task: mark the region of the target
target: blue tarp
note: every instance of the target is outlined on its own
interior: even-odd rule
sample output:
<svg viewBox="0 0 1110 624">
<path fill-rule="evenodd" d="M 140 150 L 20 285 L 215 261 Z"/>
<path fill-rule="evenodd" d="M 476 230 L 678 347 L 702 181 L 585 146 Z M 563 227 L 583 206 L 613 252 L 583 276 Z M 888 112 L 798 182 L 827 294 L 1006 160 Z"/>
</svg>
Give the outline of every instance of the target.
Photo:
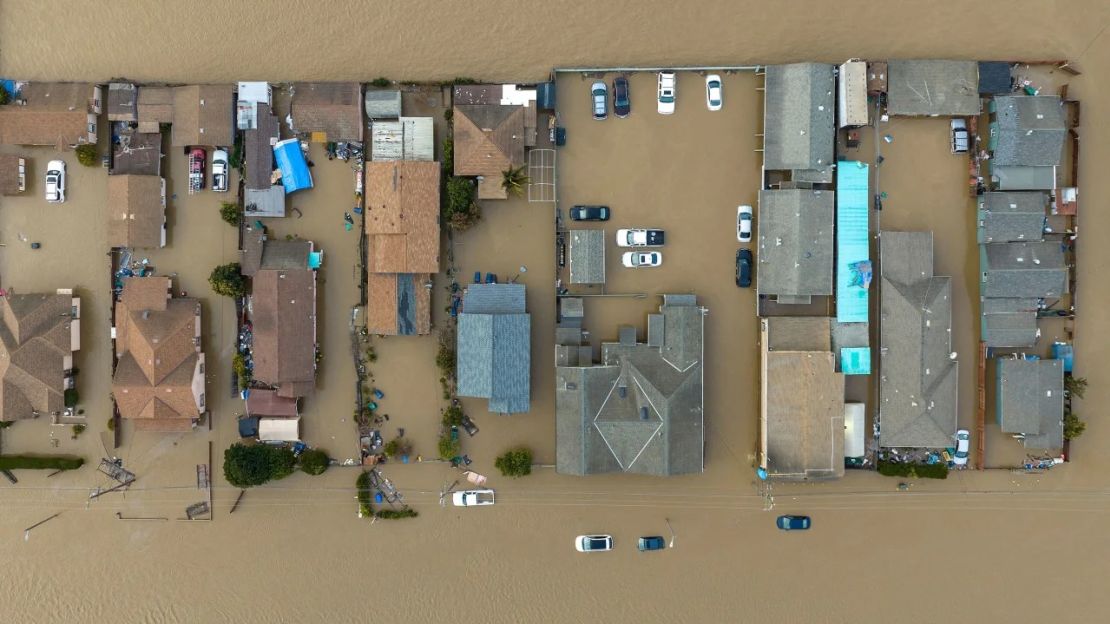
<svg viewBox="0 0 1110 624">
<path fill-rule="evenodd" d="M 837 321 L 841 323 L 868 322 L 868 299 L 871 271 L 869 259 L 868 200 L 869 195 L 868 180 L 868 165 L 857 161 L 842 161 L 837 164 L 837 216 L 836 220 L 837 244 L 837 267 L 836 272 L 837 294 Z"/>
<path fill-rule="evenodd" d="M 1052 350 L 1053 358 L 1063 360 L 1064 373 L 1071 373 L 1073 369 L 1073 346 L 1067 343 L 1055 342 L 1052 346 Z"/>
<path fill-rule="evenodd" d="M 288 139 L 278 142 L 274 147 L 275 161 L 282 173 L 282 182 L 286 195 L 303 189 L 312 188 L 313 184 L 312 177 L 300 146 L 299 139 Z"/>
</svg>

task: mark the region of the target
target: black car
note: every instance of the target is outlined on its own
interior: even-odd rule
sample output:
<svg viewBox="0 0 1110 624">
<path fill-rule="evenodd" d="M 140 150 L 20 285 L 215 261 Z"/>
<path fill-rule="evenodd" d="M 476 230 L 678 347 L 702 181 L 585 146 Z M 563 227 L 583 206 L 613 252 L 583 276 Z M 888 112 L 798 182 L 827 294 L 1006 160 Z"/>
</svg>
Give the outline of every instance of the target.
<svg viewBox="0 0 1110 624">
<path fill-rule="evenodd" d="M 614 114 L 619 118 L 623 118 L 628 116 L 630 112 L 630 99 L 628 79 L 622 76 L 615 79 L 613 83 L 613 104 Z"/>
<path fill-rule="evenodd" d="M 749 249 L 741 249 L 737 251 L 736 260 L 736 285 L 745 288 L 750 287 L 752 282 L 753 262 L 753 255 Z"/>
<path fill-rule="evenodd" d="M 608 221 L 610 218 L 610 209 L 608 206 L 586 205 L 574 205 L 570 211 L 570 218 L 575 221 Z"/>
</svg>

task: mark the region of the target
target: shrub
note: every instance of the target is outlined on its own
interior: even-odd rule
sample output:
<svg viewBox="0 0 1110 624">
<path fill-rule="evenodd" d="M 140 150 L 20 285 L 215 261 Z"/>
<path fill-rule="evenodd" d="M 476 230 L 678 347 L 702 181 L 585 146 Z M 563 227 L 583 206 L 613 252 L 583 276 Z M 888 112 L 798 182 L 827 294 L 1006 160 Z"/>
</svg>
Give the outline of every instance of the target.
<svg viewBox="0 0 1110 624">
<path fill-rule="evenodd" d="M 221 219 L 230 225 L 237 227 L 240 226 L 242 215 L 237 204 L 229 202 L 222 202 L 220 208 Z"/>
<path fill-rule="evenodd" d="M 454 379 L 456 372 L 456 352 L 453 342 L 454 336 L 449 333 L 443 333 L 440 337 L 439 347 L 436 356 L 436 364 L 445 379 Z"/>
<path fill-rule="evenodd" d="M 322 474 L 327 470 L 330 460 L 326 452 L 319 449 L 310 449 L 304 451 L 299 458 L 299 466 L 302 471 L 311 475 L 318 475 Z"/>
<path fill-rule="evenodd" d="M 248 368 L 246 363 L 245 356 L 241 353 L 237 352 L 233 357 L 232 363 L 234 371 L 237 377 L 239 389 L 242 390 L 248 388 L 252 380 L 252 373 Z"/>
<path fill-rule="evenodd" d="M 1069 409 L 1064 412 L 1063 427 L 1064 427 L 1063 434 L 1065 440 L 1072 440 L 1081 436 L 1085 430 L 1086 423 Z"/>
<path fill-rule="evenodd" d="M 388 78 L 382 77 L 378 77 L 371 81 L 371 85 L 375 87 L 382 88 L 390 86 L 391 82 Z"/>
<path fill-rule="evenodd" d="M 72 433 L 72 438 L 77 439 L 86 429 L 86 425 L 82 424 L 77 424 L 73 426 Z"/>
<path fill-rule="evenodd" d="M 1088 383 L 1086 379 L 1081 377 L 1076 377 L 1068 374 L 1064 379 L 1065 389 L 1073 396 L 1082 399 L 1084 396 Z"/>
<path fill-rule="evenodd" d="M 453 174 L 453 139 L 449 137 L 443 140 L 442 145 L 442 150 L 441 165 L 443 174 L 445 178 Z M 446 110 L 450 112 L 451 108 Z"/>
<path fill-rule="evenodd" d="M 460 406 L 453 404 L 444 410 L 443 415 L 442 422 L 445 427 L 456 427 L 461 425 L 463 420 L 463 411 Z"/>
<path fill-rule="evenodd" d="M 369 517 L 373 515 L 373 512 L 371 504 L 372 500 L 372 485 L 369 472 L 361 472 L 356 480 L 357 499 L 360 505 L 360 511 L 363 517 Z"/>
<path fill-rule="evenodd" d="M 74 388 L 68 388 L 64 390 L 63 398 L 64 406 L 68 408 L 72 408 L 76 406 L 79 400 L 79 396 L 78 391 Z"/>
<path fill-rule="evenodd" d="M 453 84 L 458 85 L 472 85 L 479 84 L 477 80 L 473 78 L 467 77 L 457 77 L 453 79 Z"/>
<path fill-rule="evenodd" d="M 296 459 L 289 448 L 272 446 L 263 444 L 248 445 L 241 443 L 236 443 L 225 450 L 224 465 L 224 474 L 229 483 L 236 487 L 245 488 L 263 484 L 269 481 L 283 478 L 292 474 L 296 464 Z"/>
<path fill-rule="evenodd" d="M 246 288 L 244 279 L 240 272 L 240 265 L 237 263 L 228 263 L 214 268 L 210 275 L 209 280 L 210 285 L 214 292 L 221 295 L 231 297 L 239 297 L 245 294 Z"/>
<path fill-rule="evenodd" d="M 114 416 L 107 421 L 107 427 L 108 431 L 113 432 L 114 432 L 116 426 L 116 422 Z"/>
<path fill-rule="evenodd" d="M 480 221 L 481 215 L 481 208 L 477 203 L 473 203 L 467 212 L 461 212 L 451 215 L 448 221 L 448 225 L 453 229 L 460 232 L 468 229 Z"/>
<path fill-rule="evenodd" d="M 399 510 L 389 509 L 383 509 L 375 513 L 375 516 L 380 519 L 394 519 L 413 518 L 419 515 L 417 511 L 407 507 Z"/>
<path fill-rule="evenodd" d="M 948 466 L 944 463 L 931 464 L 901 463 L 897 463 L 880 460 L 878 463 L 878 472 L 886 476 L 891 476 L 917 478 L 926 478 L 945 479 L 948 474 Z"/>
<path fill-rule="evenodd" d="M 495 459 L 495 467 L 500 471 L 503 476 L 516 477 L 529 475 L 531 471 L 533 458 L 531 450 L 525 447 L 519 447 L 508 451 Z"/>
<path fill-rule="evenodd" d="M 43 456 L 11 455 L 9 456 L 0 456 L 0 470 L 34 469 L 39 470 L 74 470 L 80 468 L 84 462 L 84 458 L 63 456 Z"/>
<path fill-rule="evenodd" d="M 452 437 L 450 430 L 448 430 L 438 439 L 438 450 L 441 460 L 449 461 L 458 456 L 460 451 L 460 443 L 458 439 Z"/>
<path fill-rule="evenodd" d="M 242 133 L 236 132 L 232 151 L 229 157 L 229 167 L 236 169 L 241 169 L 243 162 L 244 139 Z"/>
<path fill-rule="evenodd" d="M 447 178 L 443 198 L 442 211 L 451 227 L 457 230 L 464 230 L 480 220 L 481 210 L 475 199 L 476 195 L 476 186 L 473 178 L 454 176 Z"/>
<path fill-rule="evenodd" d="M 0 105 L 5 105 L 10 102 L 11 96 L 9 92 L 2 86 L 0 86 Z"/>
<path fill-rule="evenodd" d="M 79 163 L 85 166 L 95 166 L 97 163 L 97 152 L 95 144 L 80 144 L 74 149 Z"/>
</svg>

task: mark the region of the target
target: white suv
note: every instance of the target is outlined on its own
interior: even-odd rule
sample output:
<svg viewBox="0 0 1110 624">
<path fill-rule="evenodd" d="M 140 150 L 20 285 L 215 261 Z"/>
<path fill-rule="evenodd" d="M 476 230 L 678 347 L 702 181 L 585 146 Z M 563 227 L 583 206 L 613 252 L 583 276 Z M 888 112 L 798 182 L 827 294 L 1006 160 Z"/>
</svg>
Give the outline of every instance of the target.
<svg viewBox="0 0 1110 624">
<path fill-rule="evenodd" d="M 658 100 L 657 109 L 660 114 L 667 115 L 673 114 L 675 109 L 676 95 L 676 74 L 672 71 L 662 71 L 658 73 Z"/>
<path fill-rule="evenodd" d="M 58 160 L 52 160 L 47 164 L 45 198 L 48 203 L 63 203 L 65 200 L 66 182 L 66 165 L 64 161 Z"/>
</svg>

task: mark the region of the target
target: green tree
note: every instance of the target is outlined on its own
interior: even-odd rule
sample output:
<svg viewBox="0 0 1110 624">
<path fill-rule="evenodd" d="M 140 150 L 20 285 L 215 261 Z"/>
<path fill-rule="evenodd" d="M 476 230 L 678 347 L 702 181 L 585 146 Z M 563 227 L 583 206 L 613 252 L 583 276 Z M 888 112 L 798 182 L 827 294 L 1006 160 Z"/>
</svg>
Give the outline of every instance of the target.
<svg viewBox="0 0 1110 624">
<path fill-rule="evenodd" d="M 75 149 L 76 156 L 79 163 L 85 166 L 95 166 L 97 163 L 97 151 L 95 145 L 86 143 L 77 146 Z"/>
<path fill-rule="evenodd" d="M 495 467 L 500 471 L 503 476 L 516 477 L 529 475 L 531 471 L 533 459 L 532 451 L 526 447 L 518 447 L 507 451 L 495 459 Z"/>
<path fill-rule="evenodd" d="M 230 263 L 215 267 L 211 273 L 209 279 L 210 285 L 214 292 L 221 295 L 232 297 L 239 297 L 245 294 L 246 288 L 244 279 L 240 272 L 240 267 L 239 263 Z"/>
<path fill-rule="evenodd" d="M 228 482 L 235 487 L 245 488 L 263 484 L 270 480 L 272 475 L 270 452 L 270 447 L 263 445 L 249 445 L 237 443 L 225 450 L 224 465 L 224 475 Z"/>
<path fill-rule="evenodd" d="M 475 199 L 476 189 L 474 182 L 471 178 L 456 176 L 447 178 L 444 211 L 445 215 L 449 217 L 455 214 L 469 212 Z"/>
<path fill-rule="evenodd" d="M 457 426 L 461 426 L 463 419 L 463 411 L 459 405 L 452 405 L 445 409 L 443 413 L 442 424 L 447 427 Z"/>
<path fill-rule="evenodd" d="M 327 470 L 330 460 L 326 452 L 319 449 L 310 449 L 302 452 L 299 461 L 300 469 L 304 472 L 311 475 L 318 475 L 322 474 Z"/>
<path fill-rule="evenodd" d="M 1063 429 L 1063 435 L 1065 440 L 1074 440 L 1082 435 L 1086 427 L 1086 423 L 1069 409 L 1064 412 Z"/>
<path fill-rule="evenodd" d="M 5 105 L 9 103 L 11 96 L 7 90 L 4 87 L 0 86 L 0 105 Z"/>
<path fill-rule="evenodd" d="M 1064 377 L 1065 385 L 1065 389 L 1074 397 L 1081 399 L 1083 399 L 1088 382 L 1085 378 L 1068 375 Z"/>
<path fill-rule="evenodd" d="M 229 202 L 222 202 L 220 208 L 221 219 L 230 225 L 237 227 L 239 226 L 241 222 L 242 214 L 237 204 Z"/>
<path fill-rule="evenodd" d="M 511 166 L 506 170 L 502 171 L 502 179 L 501 186 L 507 193 L 518 196 L 524 195 L 524 188 L 530 181 L 529 176 L 525 173 L 526 169 L 523 165 L 515 168 Z"/>
<path fill-rule="evenodd" d="M 445 177 L 453 175 L 453 139 L 450 137 L 443 139 L 442 146 L 442 150 L 441 165 L 443 174 Z M 451 109 L 447 109 L 449 112 Z"/>
<path fill-rule="evenodd" d="M 449 429 L 439 438 L 438 445 L 438 450 L 441 460 L 449 461 L 460 454 L 460 443 L 458 439 L 452 436 Z"/>
<path fill-rule="evenodd" d="M 436 365 L 444 376 L 453 380 L 456 372 L 456 351 L 453 344 L 453 336 L 446 334 L 441 335 L 439 346 L 436 355 Z"/>
</svg>

